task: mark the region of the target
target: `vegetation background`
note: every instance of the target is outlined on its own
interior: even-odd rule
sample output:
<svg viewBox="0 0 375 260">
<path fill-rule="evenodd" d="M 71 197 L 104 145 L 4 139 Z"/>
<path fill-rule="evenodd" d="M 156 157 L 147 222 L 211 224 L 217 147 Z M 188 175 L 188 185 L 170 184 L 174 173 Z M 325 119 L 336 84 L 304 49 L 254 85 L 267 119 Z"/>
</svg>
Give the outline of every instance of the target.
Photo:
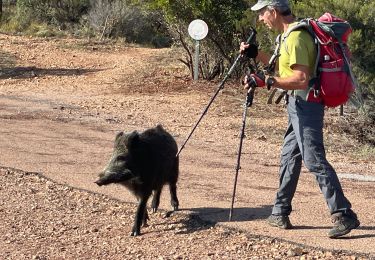
<svg viewBox="0 0 375 260">
<path fill-rule="evenodd" d="M 125 44 L 134 43 L 157 48 L 183 48 L 185 56 L 175 56 L 188 67 L 192 76 L 193 70 L 194 42 L 189 36 L 187 30 L 188 24 L 195 19 L 202 19 L 208 24 L 209 34 L 201 43 L 199 71 L 200 77 L 205 80 L 216 80 L 221 78 L 238 54 L 239 43 L 247 38 L 250 27 L 256 28 L 260 48 L 272 51 L 276 34 L 268 31 L 262 24 L 256 23 L 257 15 L 249 10 L 249 6 L 255 4 L 255 0 L 149 0 L 37 0 L 0 0 L 0 29 L 1 33 L 23 34 L 41 37 L 62 37 L 71 36 L 85 38 L 90 41 L 121 41 Z M 349 42 L 352 55 L 352 61 L 354 72 L 358 80 L 359 85 L 353 98 L 354 113 L 346 113 L 341 119 L 339 130 L 349 133 L 368 146 L 372 152 L 375 148 L 375 86 L 374 82 L 375 74 L 375 0 L 316 0 L 312 1 L 302 0 L 290 0 L 293 12 L 298 17 L 310 17 L 317 18 L 327 11 L 349 21 L 353 29 Z M 234 74 L 234 79 L 240 77 L 246 68 L 242 65 Z"/>
</svg>

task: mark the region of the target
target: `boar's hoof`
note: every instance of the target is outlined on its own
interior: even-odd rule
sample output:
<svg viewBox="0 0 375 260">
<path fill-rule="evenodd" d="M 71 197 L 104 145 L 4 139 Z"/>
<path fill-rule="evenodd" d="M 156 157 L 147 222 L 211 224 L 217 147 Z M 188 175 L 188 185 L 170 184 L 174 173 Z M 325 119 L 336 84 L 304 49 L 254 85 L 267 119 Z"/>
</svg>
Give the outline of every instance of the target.
<svg viewBox="0 0 375 260">
<path fill-rule="evenodd" d="M 132 231 L 131 234 L 131 236 L 135 236 L 133 237 L 138 236 L 140 235 L 140 231 Z"/>
<path fill-rule="evenodd" d="M 156 213 L 157 212 L 157 208 L 155 207 L 152 208 L 152 213 Z"/>
</svg>

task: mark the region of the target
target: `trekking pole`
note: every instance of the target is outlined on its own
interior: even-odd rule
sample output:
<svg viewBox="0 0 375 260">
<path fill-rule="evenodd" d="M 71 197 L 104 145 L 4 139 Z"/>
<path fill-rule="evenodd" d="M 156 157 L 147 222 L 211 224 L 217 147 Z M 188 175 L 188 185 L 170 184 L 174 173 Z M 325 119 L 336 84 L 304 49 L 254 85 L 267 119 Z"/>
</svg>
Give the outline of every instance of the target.
<svg viewBox="0 0 375 260">
<path fill-rule="evenodd" d="M 240 138 L 240 142 L 238 152 L 237 163 L 235 176 L 233 192 L 231 206 L 229 214 L 229 221 L 233 220 L 232 219 L 233 213 L 233 209 L 236 191 L 236 190 L 238 175 L 240 168 L 240 163 L 242 148 L 243 140 L 245 136 L 245 129 L 246 123 L 247 111 L 248 107 L 251 107 L 253 102 L 254 93 L 256 86 L 252 85 L 249 89 L 247 93 L 246 100 L 244 104 L 244 109 L 242 123 L 242 128 Z"/>
<path fill-rule="evenodd" d="M 180 148 L 176 156 L 177 158 L 181 152 L 192 135 L 200 122 L 206 113 L 216 97 L 219 93 L 224 87 L 224 84 L 227 80 L 234 70 L 238 62 L 242 56 L 242 54 L 239 54 L 232 65 L 227 73 L 219 85 L 217 90 L 216 92 L 206 107 L 195 125 L 181 147 Z M 252 42 L 256 34 L 256 30 L 252 28 L 251 29 L 250 35 L 248 38 L 246 42 L 248 44 Z"/>
</svg>

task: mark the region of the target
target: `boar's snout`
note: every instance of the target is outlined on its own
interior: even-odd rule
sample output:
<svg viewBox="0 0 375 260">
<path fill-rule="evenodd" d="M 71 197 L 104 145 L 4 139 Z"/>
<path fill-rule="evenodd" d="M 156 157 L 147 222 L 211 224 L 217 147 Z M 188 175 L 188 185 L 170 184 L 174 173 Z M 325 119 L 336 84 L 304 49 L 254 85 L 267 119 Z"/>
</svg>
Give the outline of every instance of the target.
<svg viewBox="0 0 375 260">
<path fill-rule="evenodd" d="M 125 182 L 136 177 L 133 174 L 129 169 L 126 169 L 122 172 L 105 172 L 99 175 L 99 179 L 94 182 L 99 186 L 105 185 L 113 183 Z"/>
<path fill-rule="evenodd" d="M 94 182 L 95 183 L 99 186 L 102 186 L 103 185 L 100 179 Z"/>
<path fill-rule="evenodd" d="M 105 173 L 103 172 L 98 175 L 99 178 L 95 181 L 93 182 L 99 186 L 101 186 L 105 184 Z"/>
</svg>

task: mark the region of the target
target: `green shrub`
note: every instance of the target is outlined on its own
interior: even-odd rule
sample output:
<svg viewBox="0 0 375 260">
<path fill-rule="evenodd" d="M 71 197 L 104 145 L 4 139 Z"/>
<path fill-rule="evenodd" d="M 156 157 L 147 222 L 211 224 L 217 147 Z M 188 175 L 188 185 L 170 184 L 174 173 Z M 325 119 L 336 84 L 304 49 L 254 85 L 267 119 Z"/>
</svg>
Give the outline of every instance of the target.
<svg viewBox="0 0 375 260">
<path fill-rule="evenodd" d="M 31 0 L 17 0 L 17 13 L 18 17 L 21 21 L 26 23 L 30 21 L 34 21 L 53 25 L 58 26 L 67 26 L 70 24 L 78 23 L 82 15 L 86 13 L 89 7 L 89 0 L 41 0 L 37 1 Z"/>
<path fill-rule="evenodd" d="M 124 38 L 129 42 L 152 45 L 156 47 L 165 47 L 170 46 L 171 40 L 169 36 L 164 30 L 160 30 L 160 20 L 161 18 L 158 12 L 152 12 L 122 0 L 114 0 L 110 2 L 103 0 L 91 1 L 91 5 L 87 17 L 88 25 L 101 37 L 108 37 L 115 38 L 120 37 Z"/>
</svg>

